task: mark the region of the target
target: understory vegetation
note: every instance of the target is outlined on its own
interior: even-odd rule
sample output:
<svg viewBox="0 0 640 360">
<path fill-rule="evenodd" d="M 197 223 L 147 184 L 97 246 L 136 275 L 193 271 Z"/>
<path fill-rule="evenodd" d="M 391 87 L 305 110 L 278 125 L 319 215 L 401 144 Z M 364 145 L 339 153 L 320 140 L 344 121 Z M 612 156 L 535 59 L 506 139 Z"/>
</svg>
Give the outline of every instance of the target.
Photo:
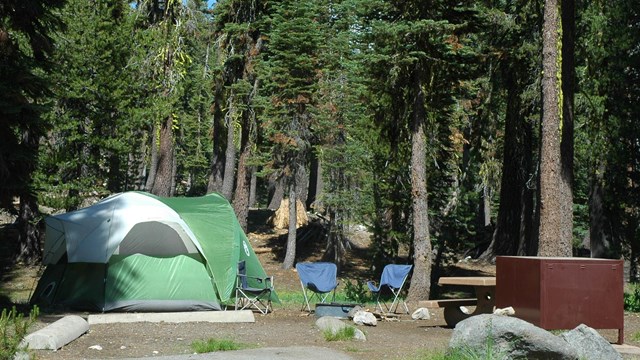
<svg viewBox="0 0 640 360">
<path fill-rule="evenodd" d="M 38 306 L 33 308 L 26 317 L 13 306 L 11 309 L 3 308 L 0 314 L 0 360 L 13 360 L 15 355 L 19 352 L 26 352 L 26 345 L 22 344 L 23 340 L 28 333 L 30 327 L 36 320 L 39 314 Z"/>
<path fill-rule="evenodd" d="M 211 338 L 211 339 L 200 341 L 196 341 L 191 344 L 192 349 L 197 353 L 200 354 L 212 352 L 225 351 L 241 350 L 242 349 L 254 348 L 255 346 L 250 344 L 238 342 L 233 340 L 227 339 L 219 339 Z"/>
</svg>

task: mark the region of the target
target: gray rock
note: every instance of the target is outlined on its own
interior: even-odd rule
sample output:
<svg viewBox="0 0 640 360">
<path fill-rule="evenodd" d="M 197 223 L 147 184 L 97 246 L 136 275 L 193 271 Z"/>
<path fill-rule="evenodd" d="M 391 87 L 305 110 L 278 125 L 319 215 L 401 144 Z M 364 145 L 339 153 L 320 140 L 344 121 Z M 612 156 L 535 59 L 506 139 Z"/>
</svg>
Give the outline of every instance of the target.
<svg viewBox="0 0 640 360">
<path fill-rule="evenodd" d="M 430 319 L 430 314 L 428 309 L 423 307 L 421 307 L 414 311 L 411 316 L 413 320 L 426 320 Z"/>
<path fill-rule="evenodd" d="M 343 328 L 349 327 L 351 326 L 336 318 L 328 316 L 324 316 L 316 320 L 316 326 L 322 331 L 331 331 L 334 335 L 338 332 Z M 355 340 L 366 341 L 366 337 L 364 333 L 359 329 L 355 328 L 355 332 L 354 337 Z"/>
<path fill-rule="evenodd" d="M 483 314 L 468 318 L 457 324 L 453 332 L 449 345 L 450 350 L 469 351 L 480 354 L 487 354 L 489 349 L 495 359 L 563 360 L 575 360 L 580 359 L 575 349 L 562 339 L 521 319 L 490 314 Z"/>
<path fill-rule="evenodd" d="M 28 335 L 24 338 L 23 343 L 27 345 L 29 349 L 44 349 L 55 350 L 59 349 L 70 342 L 74 340 L 89 330 L 89 323 L 83 318 L 76 315 L 68 315 L 47 326 Z"/>
<path fill-rule="evenodd" d="M 14 355 L 13 360 L 31 360 L 31 357 L 29 353 L 24 351 L 19 351 Z"/>
<path fill-rule="evenodd" d="M 348 316 L 349 318 L 353 318 L 357 312 L 361 311 L 365 311 L 364 310 L 360 305 L 355 305 L 350 311 L 349 309 Z"/>
<path fill-rule="evenodd" d="M 354 314 L 353 318 L 353 322 L 358 325 L 376 326 L 377 324 L 377 320 L 375 316 L 375 315 L 370 312 L 366 311 L 359 311 Z"/>
<path fill-rule="evenodd" d="M 603 359 L 614 360 L 623 360 L 621 354 L 617 352 L 609 342 L 605 339 L 595 330 L 583 324 L 582 324 L 572 330 L 559 335 L 576 350 L 581 360 L 599 360 Z"/>
</svg>

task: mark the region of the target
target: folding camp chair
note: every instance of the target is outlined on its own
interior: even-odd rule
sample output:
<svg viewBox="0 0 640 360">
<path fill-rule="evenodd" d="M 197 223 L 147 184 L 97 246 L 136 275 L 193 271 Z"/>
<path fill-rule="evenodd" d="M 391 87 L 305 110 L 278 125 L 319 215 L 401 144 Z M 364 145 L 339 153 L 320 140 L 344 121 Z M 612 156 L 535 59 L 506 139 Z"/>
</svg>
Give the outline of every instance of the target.
<svg viewBox="0 0 640 360">
<path fill-rule="evenodd" d="M 240 261 L 238 264 L 238 270 L 236 286 L 235 310 L 251 308 L 258 310 L 261 314 L 266 314 L 272 310 L 271 301 L 271 295 L 273 291 L 273 277 L 260 277 L 250 276 L 246 274 L 246 265 L 245 261 Z"/>
<path fill-rule="evenodd" d="M 311 313 L 311 309 L 309 301 L 316 297 L 321 303 L 325 302 L 329 294 L 333 293 L 332 301 L 335 301 L 335 291 L 338 285 L 337 280 L 337 268 L 334 263 L 326 262 L 305 262 L 296 264 L 296 269 L 300 280 L 304 296 L 305 302 L 301 310 L 307 309 Z"/>
<path fill-rule="evenodd" d="M 373 281 L 368 281 L 367 284 L 370 291 L 376 294 L 376 310 L 379 309 L 381 313 L 383 310 L 382 305 L 383 303 L 388 313 L 395 312 L 393 311 L 394 304 L 396 307 L 396 311 L 399 304 L 399 295 L 407 278 L 409 273 L 412 269 L 412 265 L 403 265 L 389 264 L 384 267 L 379 286 L 376 286 Z M 386 289 L 390 290 L 393 297 L 393 301 L 389 307 L 383 302 L 381 305 L 380 299 L 381 293 Z M 406 303 L 402 300 L 406 313 L 410 313 Z"/>
</svg>

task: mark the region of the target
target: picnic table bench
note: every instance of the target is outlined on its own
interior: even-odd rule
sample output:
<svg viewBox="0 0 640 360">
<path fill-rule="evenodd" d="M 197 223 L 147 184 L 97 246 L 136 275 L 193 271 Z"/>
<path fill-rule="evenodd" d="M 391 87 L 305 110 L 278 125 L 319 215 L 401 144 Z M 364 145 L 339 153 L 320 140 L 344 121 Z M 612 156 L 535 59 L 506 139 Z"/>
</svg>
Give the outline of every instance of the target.
<svg viewBox="0 0 640 360">
<path fill-rule="evenodd" d="M 476 298 L 452 299 L 441 299 L 420 301 L 418 306 L 429 308 L 443 308 L 445 320 L 448 326 L 453 327 L 460 321 L 474 315 L 486 313 L 492 313 L 495 305 L 496 277 L 441 277 L 438 282 L 439 285 L 451 285 L 472 286 L 475 290 Z M 467 309 L 462 307 L 476 305 L 475 309 L 471 314 Z"/>
</svg>

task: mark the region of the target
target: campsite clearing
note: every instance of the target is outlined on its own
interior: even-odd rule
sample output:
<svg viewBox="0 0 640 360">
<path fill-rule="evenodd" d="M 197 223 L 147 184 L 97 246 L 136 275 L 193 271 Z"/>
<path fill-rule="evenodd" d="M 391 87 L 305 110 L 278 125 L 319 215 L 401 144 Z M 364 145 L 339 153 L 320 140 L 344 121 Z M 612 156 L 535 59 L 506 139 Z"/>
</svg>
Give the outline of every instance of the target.
<svg viewBox="0 0 640 360">
<path fill-rule="evenodd" d="M 447 347 L 452 330 L 446 327 L 441 310 L 435 309 L 435 316 L 429 320 L 414 321 L 406 314 L 393 321 L 380 321 L 376 327 L 361 327 L 369 340 L 365 342 L 327 342 L 320 331 L 314 326 L 316 317 L 300 311 L 301 303 L 285 307 L 276 304 L 274 313 L 266 315 L 255 314 L 256 323 L 207 323 L 201 322 L 179 323 L 136 323 L 100 324 L 92 325 L 89 332 L 58 351 L 40 350 L 36 352 L 37 359 L 96 359 L 148 357 L 194 353 L 189 344 L 196 340 L 217 339 L 230 339 L 260 347 L 316 346 L 338 350 L 355 359 L 385 358 L 390 359 L 418 359 L 421 354 L 442 351 Z M 287 231 L 275 230 L 263 224 L 264 218 L 257 222 L 254 218 L 249 238 L 254 249 L 269 248 L 273 250 L 259 253 L 260 260 L 267 274 L 274 275 L 276 288 L 279 292 L 301 292 L 297 273 L 293 270 L 284 270 L 280 268 Z M 12 289 L 9 294 L 14 301 L 24 302 L 35 285 L 37 268 L 14 266 L 3 271 L 2 289 Z M 372 279 L 366 262 L 368 241 L 365 234 L 354 234 L 353 239 L 356 248 L 351 252 L 347 267 L 340 276 L 339 291 L 348 279 Z M 459 263 L 444 269 L 447 276 L 492 276 L 495 271 L 494 266 L 470 263 Z M 635 334 L 640 332 L 640 317 L 635 314 L 625 314 L 625 337 L 628 344 L 640 345 Z M 305 244 L 299 251 L 299 261 L 319 261 L 318 255 L 325 244 Z M 43 314 L 32 330 L 43 327 L 59 318 L 62 314 L 56 316 Z M 602 332 L 608 340 L 614 342 L 617 334 L 615 330 Z M 102 350 L 95 350 L 97 344 Z M 83 317 L 89 314 L 79 313 Z"/>
</svg>

